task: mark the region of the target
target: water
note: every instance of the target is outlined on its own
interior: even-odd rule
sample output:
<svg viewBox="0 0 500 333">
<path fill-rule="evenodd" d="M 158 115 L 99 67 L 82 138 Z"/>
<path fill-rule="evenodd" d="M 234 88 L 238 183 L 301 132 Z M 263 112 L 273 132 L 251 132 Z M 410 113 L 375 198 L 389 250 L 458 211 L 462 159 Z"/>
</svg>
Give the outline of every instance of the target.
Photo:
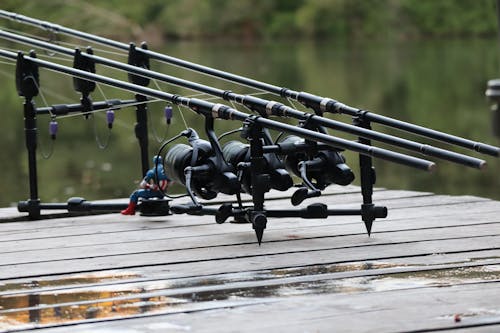
<svg viewBox="0 0 500 333">
<path fill-rule="evenodd" d="M 177 313 L 197 309 L 211 309 L 249 304 L 254 300 L 262 301 L 301 295 L 371 293 L 433 287 L 446 287 L 490 281 L 498 281 L 500 274 L 500 266 L 492 264 L 453 268 L 434 268 L 416 265 L 401 265 L 385 262 L 354 263 L 301 267 L 249 273 L 235 273 L 211 276 L 176 279 L 153 279 L 141 278 L 138 274 L 81 275 L 51 280 L 43 280 L 20 284 L 0 284 L 0 329 L 15 329 L 54 325 L 115 318 L 127 318 L 155 314 Z M 498 309 L 482 309 L 461 314 L 461 317 L 498 316 Z M 455 318 L 453 314 L 438 317 L 444 320 Z M 348 277 L 335 276 L 336 273 L 347 273 Z"/>
<path fill-rule="evenodd" d="M 489 107 L 484 95 L 486 80 L 498 77 L 498 52 L 495 40 L 458 40 L 460 41 L 379 42 L 338 44 L 331 42 L 283 42 L 271 44 L 174 43 L 164 47 L 163 51 L 174 56 L 275 84 L 334 98 L 347 104 L 475 140 L 500 145 L 500 140 L 492 135 Z M 43 202 L 65 201 L 70 196 L 82 196 L 90 200 L 114 197 L 126 197 L 136 187 L 140 177 L 139 151 L 133 130 L 135 115 L 133 109 L 118 110 L 107 150 L 99 149 L 95 139 L 105 143 L 108 133 L 103 112 L 95 116 L 96 123 L 79 116 L 59 120 L 59 130 L 52 157 L 46 161 L 39 153 L 39 195 Z M 466 194 L 500 199 L 499 159 L 481 156 L 489 162 L 489 169 L 483 172 L 438 160 L 438 171 L 432 174 L 377 160 L 377 186 L 395 189 L 408 189 L 428 191 L 443 194 Z M 0 148 L 4 157 L 0 161 L 0 206 L 6 206 L 28 198 L 28 170 L 23 131 L 22 100 L 17 96 L 13 78 L 8 75 L 14 71 L 14 66 L 0 64 L 1 80 L 0 102 L 3 108 Z M 71 79 L 41 70 L 41 86 L 48 104 L 77 103 L 80 97 L 71 89 Z M 238 87 L 215 79 L 154 62 L 153 69 L 241 93 L 256 92 L 250 89 Z M 172 137 L 185 127 L 176 107 L 172 126 L 166 131 L 162 117 L 164 102 L 151 104 L 151 125 L 159 136 Z M 48 135 L 49 117 L 39 116 L 41 146 L 39 150 L 45 154 L 50 151 L 50 139 Z M 184 115 L 188 124 L 202 133 L 201 117 L 185 109 Z M 104 87 L 103 92 L 107 98 L 131 98 L 131 94 Z M 238 127 L 239 123 L 217 121 L 216 128 L 218 133 Z M 194 92 L 161 84 L 162 90 L 189 95 Z M 348 163 L 358 174 L 356 154 L 346 153 Z M 126 79 L 126 75 L 98 67 L 98 72 Z M 157 150 L 161 143 L 150 137 L 150 154 Z M 403 133 L 374 125 L 375 130 L 398 135 Z M 103 99 L 101 91 L 97 90 L 92 96 L 95 101 Z M 335 119 L 350 122 L 348 116 L 330 116 Z M 36 101 L 38 107 L 45 104 L 39 96 Z M 7 45 L 9 47 L 27 49 L 19 45 Z M 173 187 L 173 191 L 181 191 L 181 187 Z M 70 66 L 72 61 L 60 61 Z"/>
</svg>

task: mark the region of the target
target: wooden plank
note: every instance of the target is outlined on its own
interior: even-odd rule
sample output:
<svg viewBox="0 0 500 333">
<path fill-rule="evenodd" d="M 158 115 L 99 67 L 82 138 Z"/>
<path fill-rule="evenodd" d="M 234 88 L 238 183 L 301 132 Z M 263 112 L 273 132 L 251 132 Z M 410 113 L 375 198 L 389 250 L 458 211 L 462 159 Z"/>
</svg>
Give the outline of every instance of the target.
<svg viewBox="0 0 500 333">
<path fill-rule="evenodd" d="M 326 220 L 270 219 L 261 248 L 257 246 L 250 225 L 217 225 L 211 219 L 184 215 L 158 218 L 130 217 L 124 218 L 117 214 L 102 216 L 75 217 L 36 222 L 36 226 L 19 222 L 0 224 L 0 304 L 10 304 L 0 310 L 0 329 L 10 314 L 46 311 L 53 313 L 68 308 L 100 308 L 102 301 L 137 309 L 135 313 L 121 314 L 136 319 L 87 319 L 70 329 L 76 331 L 135 331 L 158 332 L 167 330 L 230 331 L 235 327 L 240 331 L 330 331 L 334 329 L 342 331 L 401 331 L 469 328 L 481 331 L 481 328 L 500 329 L 500 312 L 496 295 L 500 292 L 500 202 L 469 196 L 436 196 L 425 193 L 380 190 L 375 193 L 375 202 L 389 206 L 389 217 L 375 222 L 371 239 L 364 236 L 364 226 L 359 216 L 332 217 Z M 341 193 L 332 193 L 317 200 L 340 207 L 360 207 L 359 191 L 349 188 Z M 181 300 L 181 304 L 157 308 L 154 312 L 138 310 L 148 305 L 148 298 L 154 302 L 164 299 Z M 41 305 L 24 303 L 28 295 L 58 295 L 55 301 Z M 289 207 L 289 202 L 278 193 L 268 203 L 268 207 Z M 70 327 L 64 326 L 41 329 L 47 332 L 64 332 Z M 463 320 L 456 324 L 452 318 L 458 313 Z M 372 323 L 359 328 L 352 323 Z M 79 300 L 79 292 L 88 296 Z M 38 281 L 34 286 L 25 282 Z M 26 328 L 35 328 L 32 322 Z"/>
<path fill-rule="evenodd" d="M 0 222 L 16 223 L 21 224 L 24 222 L 34 222 L 27 220 L 27 213 L 21 213 L 14 207 L 10 207 L 8 208 L 0 208 Z M 324 196 L 336 195 L 340 196 L 349 193 L 360 193 L 360 186 L 349 185 L 347 186 L 328 186 L 323 192 Z M 45 216 L 45 220 L 57 223 L 57 217 L 67 217 L 69 213 L 65 210 L 44 210 L 41 217 Z M 289 198 L 297 188 L 292 188 L 284 192 L 272 191 L 266 194 L 266 199 L 271 200 Z M 200 200 L 205 204 L 215 205 L 234 200 L 234 196 L 219 194 L 217 198 L 209 201 Z M 97 200 L 91 201 L 97 203 L 128 203 L 128 198 L 121 198 L 117 199 Z M 247 201 L 251 200 L 250 196 L 244 193 L 241 198 Z M 375 188 L 374 193 L 386 191 L 382 188 Z M 409 195 L 417 193 L 430 194 L 422 192 L 406 191 Z"/>
<path fill-rule="evenodd" d="M 149 253 L 120 255 L 107 257 L 85 258 L 74 260 L 48 261 L 36 263 L 20 264 L 4 266 L 0 274 L 0 279 L 44 275 L 125 268 L 132 269 L 153 265 L 169 265 L 183 263 L 195 263 L 205 261 L 216 261 L 224 259 L 235 259 L 236 266 L 245 266 L 279 257 L 283 266 L 283 261 L 298 256 L 305 256 L 309 258 L 313 255 L 316 261 L 318 257 L 328 258 L 343 258 L 343 260 L 378 260 L 386 258 L 422 255 L 431 255 L 435 253 L 487 250 L 499 248 L 500 236 L 487 236 L 467 238 L 466 242 L 462 239 L 438 240 L 397 243 L 388 242 L 384 244 L 370 246 L 368 255 L 366 246 L 337 248 L 333 246 L 314 250 L 308 250 L 309 246 L 313 245 L 315 240 L 305 240 L 301 242 L 301 246 L 293 246 L 293 248 L 284 248 L 278 243 L 270 243 L 263 247 L 259 247 L 251 243 L 252 239 L 245 236 L 246 242 L 250 244 L 213 248 L 187 249 L 162 252 L 156 251 Z M 363 245 L 367 245 L 372 239 L 364 240 Z"/>
<path fill-rule="evenodd" d="M 400 270 L 425 269 L 431 270 L 440 267 L 466 267 L 472 265 L 496 265 L 500 259 L 500 249 L 483 251 L 447 253 L 397 258 L 387 258 L 382 261 L 345 261 L 341 263 L 331 263 L 331 258 L 320 258 L 312 263 L 309 257 L 299 261 L 286 261 L 291 265 L 287 267 L 271 261 L 261 262 L 259 267 L 255 266 L 242 268 L 236 273 L 229 272 L 231 265 L 231 260 L 226 261 L 222 260 L 216 265 L 209 261 L 196 263 L 198 274 L 192 271 L 193 266 L 189 264 L 179 264 L 174 266 L 175 275 L 161 266 L 155 266 L 143 267 L 139 270 L 104 270 L 97 273 L 65 274 L 35 277 L 39 286 L 47 286 L 50 290 L 54 289 L 80 286 L 109 285 L 127 283 L 137 281 L 151 281 L 173 279 L 185 281 L 193 278 L 230 280 L 235 273 L 239 279 L 243 273 L 247 276 L 268 276 L 302 275 L 306 272 L 336 272 L 352 274 L 358 273 L 362 270 L 366 270 L 368 274 L 377 270 L 392 269 Z M 0 282 L 0 289 L 5 290 L 7 294 L 19 290 L 34 290 L 33 279 L 14 278 Z"/>
<path fill-rule="evenodd" d="M 135 227 L 130 230 L 122 230 L 123 223 L 115 223 L 116 231 L 111 230 L 107 232 L 102 231 L 94 233 L 83 231 L 78 234 L 59 237 L 50 233 L 47 237 L 21 239 L 5 236 L 6 240 L 0 242 L 0 251 L 18 251 L 59 247 L 107 244 L 115 242 L 131 242 L 167 239 L 194 235 L 202 237 L 220 234 L 239 232 L 252 232 L 249 225 L 242 225 L 226 224 L 221 227 L 214 223 L 199 225 L 187 222 L 178 221 L 182 226 L 173 228 L 170 222 L 159 223 L 165 228 L 158 227 L 158 222 L 149 223 L 145 222 L 142 228 Z M 443 228 L 455 225 L 468 225 L 486 222 L 490 223 L 498 220 L 498 215 L 495 211 L 487 213 L 489 202 L 474 208 L 468 207 L 466 212 L 454 210 L 458 217 L 451 219 L 445 219 L 441 216 L 422 219 L 418 217 L 403 219 L 399 218 L 376 221 L 373 228 L 374 232 L 394 231 L 435 227 Z M 269 223 L 269 227 L 266 235 L 275 230 L 289 229 L 288 235 L 299 235 L 304 229 L 319 230 L 323 228 L 328 228 L 323 235 L 364 234 L 364 225 L 357 218 L 350 224 L 341 224 L 339 220 L 335 217 L 327 220 L 301 220 L 295 223 L 288 220 L 272 219 Z M 195 217 L 182 216 L 182 219 L 194 219 Z M 114 234 L 111 241 L 109 234 Z M 498 205 L 494 204 L 493 209 Z"/>
<path fill-rule="evenodd" d="M 65 236 L 79 234 L 90 234 L 136 230 L 147 228 L 157 229 L 155 228 L 178 227 L 187 226 L 193 223 L 197 224 L 213 224 L 213 217 L 207 217 L 201 220 L 199 217 L 185 216 L 174 216 L 151 218 L 146 218 L 137 216 L 131 217 L 124 217 L 117 214 L 111 214 L 102 216 L 92 216 L 81 218 L 74 218 L 68 219 L 69 226 L 65 227 L 47 228 L 39 228 L 35 225 L 34 228 L 23 231 L 5 231 L 0 234 L 0 241 L 6 240 L 23 239 L 32 239 L 49 235 L 52 237 L 59 236 Z M 483 203 L 483 198 L 479 201 L 463 203 L 463 200 L 470 200 L 462 197 L 451 197 L 439 198 L 435 200 L 447 200 L 445 205 L 443 203 L 438 212 L 434 210 L 433 213 L 450 214 L 456 212 L 456 205 L 460 202 L 460 209 L 472 209 L 480 205 L 483 211 L 487 212 L 490 206 L 494 206 L 494 209 L 500 208 L 500 203 L 489 200 Z M 421 209 L 429 199 L 425 198 L 414 197 L 407 202 L 398 199 L 399 205 L 403 205 L 408 213 L 404 215 L 410 218 L 412 213 L 421 216 L 427 216 L 423 214 L 430 209 Z M 389 219 L 399 216 L 397 204 L 393 204 L 390 208 Z M 330 217 L 338 221 L 360 221 L 359 217 L 349 217 L 342 216 L 338 217 Z M 268 206 L 271 208 L 283 208 L 283 202 L 279 201 Z M 350 208 L 359 208 L 359 203 L 351 205 L 339 205 L 339 207 Z M 77 224 L 80 221 L 87 221 L 83 227 Z M 287 219 L 288 221 L 301 222 L 301 219 Z M 129 222 L 136 222 L 141 223 L 139 227 Z M 88 221 L 95 221 L 95 224 L 88 224 Z M 168 225 L 157 223 L 159 222 L 168 222 Z M 447 205 L 454 206 L 451 210 Z M 412 203 L 411 209 L 407 206 Z M 270 219 L 274 221 L 279 219 Z"/>
<path fill-rule="evenodd" d="M 327 236 L 335 232 L 335 227 L 307 229 L 291 233 L 280 230 L 271 229 L 266 233 L 265 246 L 272 243 L 273 251 L 285 251 L 293 241 L 293 251 L 317 251 L 321 249 L 342 248 L 346 247 L 373 246 L 377 244 L 391 244 L 439 239 L 463 239 L 484 236 L 500 236 L 500 223 L 479 225 L 450 227 L 444 236 L 432 229 L 401 231 L 397 233 L 377 233 L 370 239 L 357 235 Z M 185 237 L 157 240 L 142 241 L 131 243 L 118 243 L 89 246 L 69 247 L 63 248 L 58 246 L 54 248 L 45 250 L 24 250 L 14 257 L 12 252 L 0 253 L 0 267 L 16 264 L 56 261 L 63 260 L 80 259 L 143 253 L 157 253 L 176 250 L 186 250 L 196 248 L 208 248 L 227 247 L 231 245 L 242 245 L 241 239 L 245 239 L 245 233 L 233 233 L 231 238 L 227 234 L 205 235 L 201 237 Z"/>
<path fill-rule="evenodd" d="M 244 279 L 236 281 L 226 280 L 214 280 L 209 283 L 200 279 L 193 281 L 178 283 L 170 281 L 162 281 L 131 283 L 123 284 L 119 287 L 114 286 L 110 288 L 96 287 L 74 288 L 67 290 L 44 291 L 43 295 L 50 295 L 53 291 L 59 295 L 73 295 L 77 297 L 66 297 L 61 300 L 52 300 L 49 304 L 25 305 L 20 302 L 8 309 L 0 309 L 0 315 L 4 315 L 33 310 L 45 310 L 63 307 L 87 306 L 99 303 L 130 301 L 139 298 L 148 299 L 164 297 L 171 297 L 179 299 L 189 297 L 191 302 L 205 302 L 210 301 L 211 297 L 229 299 L 233 295 L 244 292 L 245 298 L 262 297 L 261 289 L 266 287 L 267 293 L 271 292 L 277 298 L 301 295 L 309 295 L 321 293 L 384 292 L 398 290 L 427 288 L 437 286 L 446 287 L 480 283 L 477 278 L 468 278 L 464 276 L 460 278 L 451 277 L 458 269 L 448 269 L 441 270 L 426 270 L 379 274 L 374 272 L 353 277 L 338 277 L 339 273 L 300 276 L 280 277 L 272 279 Z M 459 268 L 469 274 L 478 274 L 485 266 L 477 267 Z M 16 301 L 26 298 L 25 294 L 3 295 L 2 299 L 8 299 Z M 90 299 L 81 299 L 77 296 L 86 292 L 95 292 L 97 296 Z M 500 282 L 500 278 L 492 281 L 491 277 L 498 277 L 498 272 L 483 276 L 490 278 L 488 283 Z M 286 293 L 282 292 L 283 287 L 288 289 Z M 114 293 L 105 293 L 113 289 Z M 36 294 L 35 290 L 29 294 Z M 348 285 L 350 290 L 345 289 Z"/>
<path fill-rule="evenodd" d="M 107 215 L 93 216 L 85 216 L 84 218 L 66 217 L 61 218 L 28 222 L 16 222 L 0 225 L 3 234 L 7 233 L 28 232 L 34 232 L 39 231 L 39 229 L 47 230 L 55 228 L 57 229 L 85 225 L 96 227 L 100 224 L 107 224 L 106 220 L 111 216 L 120 216 L 115 214 L 105 214 Z M 393 198 L 412 197 L 429 195 L 428 193 L 405 191 L 378 191 L 380 192 L 374 192 L 382 198 Z M 359 193 L 351 196 L 341 195 L 329 195 L 323 196 L 330 198 L 332 202 L 355 203 L 359 203 L 361 198 Z M 279 199 L 280 205 L 289 203 L 289 199 L 282 199 Z M 178 200 L 174 200 L 174 203 L 185 203 L 187 199 L 180 199 Z M 129 219 L 131 217 L 121 217 L 125 220 Z M 42 227 L 38 228 L 42 223 L 43 223 Z"/>
<path fill-rule="evenodd" d="M 476 283 L 481 279 L 489 281 L 496 279 L 500 281 L 500 258 L 494 259 L 489 258 L 466 262 L 455 262 L 423 265 L 399 264 L 392 264 L 387 261 L 383 262 L 357 262 L 329 265 L 287 268 L 278 270 L 264 270 L 248 272 L 214 274 L 210 275 L 186 277 L 182 279 L 157 277 L 151 278 L 140 278 L 130 275 L 118 275 L 114 278 L 108 278 L 104 275 L 94 275 L 86 278 L 82 275 L 54 280 L 37 280 L 36 285 L 32 281 L 26 284 L 16 283 L 4 284 L 1 289 L 0 296 L 4 297 L 11 296 L 42 293 L 66 293 L 77 294 L 81 291 L 92 290 L 131 290 L 133 294 L 140 292 L 144 297 L 146 289 L 151 297 L 160 295 L 165 296 L 171 296 L 221 290 L 233 290 L 247 288 L 279 286 L 289 286 L 306 283 L 311 283 L 310 288 L 313 293 L 314 283 L 318 284 L 327 281 L 365 277 L 378 280 L 388 277 L 394 277 L 395 279 L 408 278 L 408 283 L 403 287 L 424 287 L 439 284 L 445 286 L 468 283 Z M 364 282 L 359 284 L 358 289 L 367 288 L 374 289 L 397 289 L 401 287 L 399 283 L 370 287 Z M 425 283 L 411 284 L 416 279 L 426 277 Z"/>
<path fill-rule="evenodd" d="M 456 283 L 444 288 L 436 289 L 433 285 L 418 283 L 401 285 L 396 278 L 382 276 L 363 280 L 345 279 L 334 284 L 337 288 L 332 289 L 323 284 L 319 285 L 321 292 L 312 290 L 305 294 L 295 293 L 289 288 L 285 290 L 276 289 L 272 302 L 257 302 L 263 295 L 258 292 L 259 282 L 249 286 L 255 289 L 255 294 L 249 293 L 238 299 L 243 302 L 255 299 L 255 304 L 244 310 L 246 315 L 242 317 L 232 311 L 238 304 L 225 304 L 225 298 L 218 300 L 219 305 L 225 305 L 224 310 L 215 314 L 219 322 L 231 323 L 230 327 L 240 327 L 244 330 L 271 329 L 279 330 L 285 328 L 293 330 L 297 328 L 304 329 L 306 324 L 308 329 L 325 329 L 334 322 L 339 325 L 335 328 L 344 331 L 352 324 L 364 318 L 367 313 L 387 319 L 391 316 L 397 316 L 397 320 L 388 320 L 402 331 L 406 330 L 467 327 L 482 325 L 496 325 L 500 323 L 500 315 L 495 307 L 495 294 L 500 288 L 500 283 L 496 281 L 486 283 L 478 282 Z M 201 286 L 197 289 L 190 288 L 158 292 L 165 295 L 190 295 L 194 293 L 202 295 L 217 287 L 230 292 L 226 297 L 247 288 L 241 283 L 239 285 Z M 201 324 L 193 328 L 196 332 L 199 328 L 220 331 L 225 329 L 216 327 L 218 321 L 206 322 L 207 310 L 211 311 L 209 317 L 214 318 L 213 308 L 202 308 L 184 319 Z M 391 329 L 392 326 L 386 326 L 375 321 L 368 331 Z M 171 314 L 168 318 L 175 318 L 177 310 L 167 309 L 154 311 L 158 313 Z M 484 299 L 470 299 L 480 290 L 486 290 L 487 294 Z M 257 326 L 249 325 L 244 322 L 250 318 L 259 318 Z M 478 306 L 481 310 L 467 311 L 463 306 L 464 301 L 471 308 Z M 93 302 L 81 301 L 68 304 L 83 306 Z M 154 293 L 141 293 L 143 298 L 155 298 Z M 409 312 L 415 305 L 423 306 L 427 308 Z M 461 316 L 462 321 L 458 324 L 453 321 L 456 314 Z M 200 296 L 204 298 L 195 298 L 195 303 L 204 303 L 205 296 Z M 86 328 L 111 325 L 108 323 L 100 323 Z M 144 323 L 143 318 L 126 321 L 132 324 L 135 320 Z M 363 291 L 356 289 L 353 284 L 355 280 Z M 290 327 L 290 320 L 299 320 Z M 271 319 L 275 316 L 279 316 L 277 322 Z M 423 319 L 424 326 L 419 322 L 418 318 Z M 116 297 L 116 301 L 128 297 Z M 189 307 L 185 307 L 183 311 L 189 311 Z M 405 324 L 399 323 L 400 319 L 404 320 Z M 338 288 L 344 285 L 349 288 Z M 147 320 L 155 320 L 148 316 Z M 59 308 L 66 305 L 58 304 Z M 263 310 L 266 314 L 259 314 Z M 420 316 L 415 317 L 418 311 Z M 390 303 L 385 302 L 389 299 Z"/>
<path fill-rule="evenodd" d="M 463 251 L 448 253 L 440 253 L 429 255 L 421 255 L 396 257 L 373 261 L 350 261 L 346 260 L 338 262 L 339 258 L 333 258 L 317 256 L 312 260 L 306 256 L 293 256 L 284 263 L 279 261 L 279 257 L 271 257 L 264 261 L 260 261 L 258 265 L 246 267 L 242 265 L 237 267 L 241 272 L 246 271 L 267 274 L 266 271 L 275 269 L 284 270 L 299 270 L 303 267 L 317 268 L 326 267 L 340 267 L 354 269 L 367 264 L 370 269 L 374 269 L 379 265 L 393 267 L 425 267 L 435 265 L 449 265 L 461 264 L 465 265 L 477 263 L 490 264 L 500 259 L 500 250 L 480 250 L 471 252 Z M 233 269 L 234 259 L 218 260 L 216 266 L 209 260 L 195 263 L 175 264 L 167 266 L 144 266 L 137 270 L 125 269 L 102 270 L 97 273 L 84 273 L 84 275 L 56 274 L 47 277 L 39 276 L 36 280 L 43 281 L 53 281 L 58 285 L 59 278 L 63 281 L 76 279 L 78 281 L 88 278 L 93 284 L 95 279 L 107 281 L 109 277 L 113 280 L 131 279 L 137 276 L 141 279 L 174 277 L 179 278 L 196 275 L 192 268 L 199 270 L 199 276 L 208 276 L 226 274 Z M 7 279 L 0 283 L 0 289 L 2 284 L 31 283 L 30 279 L 16 277 L 12 280 Z M 172 275 L 173 271 L 177 275 Z"/>
<path fill-rule="evenodd" d="M 500 328 L 500 317 L 488 313 L 498 310 L 497 296 L 500 290 L 499 284 L 481 285 L 469 285 L 450 288 L 434 288 L 388 292 L 384 293 L 383 297 L 378 297 L 372 293 L 304 296 L 275 302 L 233 309 L 228 308 L 207 312 L 203 311 L 189 314 L 177 314 L 128 320 L 120 322 L 84 325 L 74 332 L 103 328 L 110 329 L 123 327 L 144 332 L 160 332 L 161 325 L 155 326 L 154 323 L 169 323 L 173 326 L 196 332 L 233 332 L 236 326 L 240 332 L 264 332 L 285 330 L 289 332 L 329 332 L 333 330 L 345 332 L 353 331 L 360 332 L 408 332 L 418 330 L 455 329 L 486 325 L 494 331 Z M 458 324 L 454 320 L 454 314 L 466 314 Z M 485 291 L 485 297 L 477 298 L 478 290 Z M 62 332 L 53 329 L 45 332 Z M 484 313 L 473 309 L 483 309 Z"/>
</svg>

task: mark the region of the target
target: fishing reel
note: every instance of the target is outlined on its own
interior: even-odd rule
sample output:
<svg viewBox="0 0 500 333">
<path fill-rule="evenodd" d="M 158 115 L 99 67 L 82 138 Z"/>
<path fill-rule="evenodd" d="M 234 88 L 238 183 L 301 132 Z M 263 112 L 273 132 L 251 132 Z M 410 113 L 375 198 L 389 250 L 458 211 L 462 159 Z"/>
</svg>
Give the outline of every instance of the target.
<svg viewBox="0 0 500 333">
<path fill-rule="evenodd" d="M 225 160 L 237 170 L 238 175 L 243 191 L 247 193 L 252 194 L 251 164 L 250 145 L 237 141 L 230 141 L 225 144 L 222 150 Z M 285 191 L 293 186 L 293 181 L 286 169 L 282 161 L 280 161 L 274 153 L 263 153 L 263 167 L 260 172 L 269 175 L 269 187 L 280 191 Z"/>
<path fill-rule="evenodd" d="M 309 147 L 306 144 L 306 149 L 292 149 L 285 155 L 284 162 L 288 171 L 294 174 L 302 179 L 305 186 L 298 189 L 292 196 L 291 201 L 294 206 L 298 205 L 308 198 L 317 197 L 321 195 L 321 191 L 331 184 L 335 184 L 345 186 L 351 184 L 355 177 L 354 174 L 347 164 L 345 159 L 340 151 L 326 148 L 319 149 L 315 144 Z M 304 146 L 305 142 L 303 138 L 296 136 L 287 136 L 279 145 L 284 147 L 289 146 Z"/>
<path fill-rule="evenodd" d="M 232 167 L 225 162 L 220 147 L 217 142 L 210 142 L 199 138 L 197 133 L 194 129 L 190 128 L 180 133 L 180 135 L 188 138 L 189 145 L 183 144 L 177 144 L 170 148 L 164 158 L 166 171 L 171 178 L 184 185 L 193 202 L 195 208 L 201 208 L 201 204 L 198 203 L 196 196 L 209 200 L 215 198 L 219 192 L 227 194 L 235 194 L 240 192 L 240 185 L 236 176 L 232 171 Z"/>
</svg>

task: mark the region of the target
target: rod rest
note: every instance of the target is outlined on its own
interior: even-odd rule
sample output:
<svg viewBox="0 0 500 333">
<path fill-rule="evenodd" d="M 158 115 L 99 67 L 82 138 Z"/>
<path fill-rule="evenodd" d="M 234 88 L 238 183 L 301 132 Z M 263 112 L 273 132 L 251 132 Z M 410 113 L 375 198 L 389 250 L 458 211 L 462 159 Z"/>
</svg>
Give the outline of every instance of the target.
<svg viewBox="0 0 500 333">
<path fill-rule="evenodd" d="M 57 104 L 47 107 L 36 108 L 36 114 L 44 114 L 65 115 L 71 113 L 84 111 L 82 104 Z M 128 100 L 110 99 L 105 101 L 93 102 L 92 105 L 92 110 L 101 110 L 110 108 L 117 109 L 120 105 L 134 103 L 137 101 L 133 100 Z"/>
<path fill-rule="evenodd" d="M 388 214 L 388 212 L 387 207 L 383 206 L 376 206 L 373 204 L 362 204 L 361 207 L 361 212 L 362 220 L 365 221 L 372 221 L 377 218 L 386 218 Z"/>
</svg>

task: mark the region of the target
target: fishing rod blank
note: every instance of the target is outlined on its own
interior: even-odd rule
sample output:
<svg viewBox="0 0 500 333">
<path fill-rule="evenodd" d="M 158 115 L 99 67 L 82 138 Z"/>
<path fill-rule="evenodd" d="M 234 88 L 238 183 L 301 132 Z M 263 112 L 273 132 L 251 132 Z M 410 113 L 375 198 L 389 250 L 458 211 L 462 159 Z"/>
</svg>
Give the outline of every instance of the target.
<svg viewBox="0 0 500 333">
<path fill-rule="evenodd" d="M 237 102 L 257 111 L 262 115 L 269 115 L 290 116 L 301 120 L 305 120 L 323 126 L 363 137 L 369 139 L 375 140 L 407 149 L 418 152 L 422 154 L 440 158 L 457 163 L 480 169 L 487 165 L 485 161 L 465 155 L 438 148 L 386 134 L 355 126 L 297 110 L 277 102 L 267 100 L 253 96 L 237 94 L 231 91 L 227 91 L 171 76 L 135 66 L 134 66 L 91 54 L 81 52 L 43 41 L 0 30 L 0 36 L 6 39 L 49 50 L 62 54 L 74 57 L 77 52 L 83 57 L 100 64 L 122 70 L 131 73 L 158 80 L 202 92 L 222 98 L 226 100 Z"/>
<path fill-rule="evenodd" d="M 136 49 L 153 59 L 170 64 L 230 81 L 278 95 L 282 97 L 291 98 L 320 113 L 325 112 L 344 114 L 363 118 L 369 121 L 382 124 L 394 128 L 463 147 L 496 157 L 500 157 L 500 148 L 445 133 L 373 113 L 348 106 L 333 99 L 322 97 L 305 92 L 299 92 L 291 89 L 270 84 L 238 75 L 215 69 L 163 54 L 143 49 Z M 4 10 L 0 10 L 0 17 L 6 18 L 57 33 L 62 33 L 125 51 L 130 48 L 127 44 L 91 34 L 68 28 L 59 25 L 10 12 Z"/>
<path fill-rule="evenodd" d="M 156 90 L 142 86 L 99 75 L 24 55 L 20 51 L 18 54 L 8 51 L 0 50 L 0 57 L 12 60 L 22 59 L 38 65 L 39 66 L 57 72 L 87 80 L 102 83 L 117 88 L 137 93 L 154 98 L 165 100 L 177 104 L 188 107 L 198 113 L 208 117 L 219 118 L 229 120 L 249 121 L 254 122 L 264 127 L 297 135 L 305 139 L 311 140 L 323 143 L 336 148 L 352 150 L 366 156 L 376 157 L 382 159 L 428 171 L 433 171 L 436 167 L 433 162 L 380 148 L 369 146 L 359 143 L 335 137 L 303 128 L 297 127 L 261 117 L 247 114 L 222 104 L 217 104 L 194 98 L 189 98 Z"/>
</svg>

